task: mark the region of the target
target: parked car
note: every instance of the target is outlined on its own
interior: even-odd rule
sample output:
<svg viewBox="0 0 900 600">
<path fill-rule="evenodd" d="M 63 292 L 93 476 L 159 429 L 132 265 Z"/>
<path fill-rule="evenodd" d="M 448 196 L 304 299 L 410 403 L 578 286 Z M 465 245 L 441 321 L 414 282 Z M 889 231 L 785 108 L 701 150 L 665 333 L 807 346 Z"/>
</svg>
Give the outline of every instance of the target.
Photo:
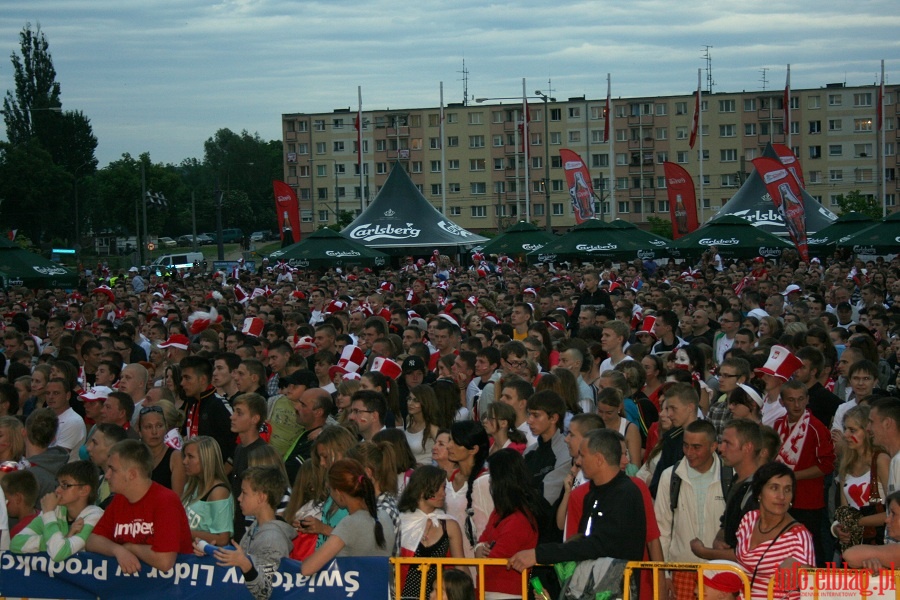
<svg viewBox="0 0 900 600">
<path fill-rule="evenodd" d="M 169 237 L 158 237 L 158 244 L 160 248 L 172 248 L 178 246 L 177 242 L 173 239 Z"/>
<path fill-rule="evenodd" d="M 193 245 L 192 235 L 184 235 L 177 238 L 178 246 L 185 246 L 189 247 Z M 214 243 L 214 240 L 205 234 L 197 234 L 197 244 L 201 246 L 204 245 L 210 245 Z"/>
<path fill-rule="evenodd" d="M 265 241 L 271 238 L 271 231 L 256 231 L 251 234 L 250 239 L 251 242 L 260 242 Z"/>
</svg>

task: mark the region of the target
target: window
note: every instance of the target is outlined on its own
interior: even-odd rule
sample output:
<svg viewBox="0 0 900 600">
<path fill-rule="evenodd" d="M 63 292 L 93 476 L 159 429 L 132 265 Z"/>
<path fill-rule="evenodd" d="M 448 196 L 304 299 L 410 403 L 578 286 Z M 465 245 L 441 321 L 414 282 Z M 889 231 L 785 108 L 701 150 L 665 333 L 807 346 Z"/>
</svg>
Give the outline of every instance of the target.
<svg viewBox="0 0 900 600">
<path fill-rule="evenodd" d="M 380 140 L 376 140 L 376 151 L 383 152 L 387 149 L 387 140 L 379 139 Z"/>
<path fill-rule="evenodd" d="M 664 151 L 663 151 L 656 153 L 656 162 L 657 164 L 661 164 L 667 161 L 668 159 L 668 152 Z"/>
<path fill-rule="evenodd" d="M 709 125 L 702 125 L 700 129 L 700 134 L 703 136 L 708 136 L 709 134 Z"/>
<path fill-rule="evenodd" d="M 447 164 L 448 171 L 449 170 L 456 170 L 460 169 L 460 161 L 457 159 L 448 159 Z"/>
<path fill-rule="evenodd" d="M 298 121 L 297 125 L 298 125 L 297 131 L 300 132 L 308 132 L 308 122 L 306 121 Z"/>
<path fill-rule="evenodd" d="M 568 143 L 581 143 L 581 131 L 575 130 L 577 131 L 568 131 Z"/>
<path fill-rule="evenodd" d="M 628 189 L 629 181 L 627 177 L 620 177 L 616 179 L 616 189 L 624 190 Z"/>
<path fill-rule="evenodd" d="M 532 214 L 536 217 L 540 216 L 544 216 L 545 212 L 545 207 L 543 203 L 532 204 Z"/>
<path fill-rule="evenodd" d="M 615 155 L 616 161 L 616 165 L 623 166 L 628 165 L 628 155 L 624 153 L 618 153 Z"/>
<path fill-rule="evenodd" d="M 483 148 L 485 145 L 485 140 L 483 135 L 476 135 L 474 136 L 469 136 L 469 148 Z"/>
<path fill-rule="evenodd" d="M 550 132 L 550 145 L 560 145 L 562 142 L 562 136 L 561 132 Z"/>
<path fill-rule="evenodd" d="M 744 126 L 745 132 L 745 136 L 757 136 L 757 123 L 746 123 Z"/>
<path fill-rule="evenodd" d="M 326 200 L 328 197 L 328 188 L 326 187 L 319 187 L 321 188 L 317 188 L 318 195 L 318 199 L 322 200 Z"/>
<path fill-rule="evenodd" d="M 839 204 L 839 200 L 841 196 L 841 194 L 830 194 L 829 199 L 831 207 L 832 206 L 838 206 Z"/>
<path fill-rule="evenodd" d="M 622 141 L 628 141 L 628 131 L 624 129 L 617 129 L 616 132 L 616 141 L 624 142 Z"/>
<path fill-rule="evenodd" d="M 798 121 L 791 121 L 789 125 L 791 134 L 799 134 L 800 132 L 800 125 Z"/>
<path fill-rule="evenodd" d="M 440 113 L 432 113 L 428 115 L 428 119 L 429 127 L 440 127 Z"/>
<path fill-rule="evenodd" d="M 676 162 L 680 164 L 687 164 L 688 162 L 688 154 L 690 154 L 686 151 L 678 151 L 677 154 Z"/>
<path fill-rule="evenodd" d="M 832 182 L 843 182 L 843 171 L 840 169 L 831 169 L 829 172 L 829 180 Z"/>
<path fill-rule="evenodd" d="M 895 194 L 885 194 L 885 205 L 887 206 L 891 206 L 891 207 L 896 205 L 896 198 Z"/>
<path fill-rule="evenodd" d="M 687 114 L 687 102 L 676 102 L 675 107 L 676 115 L 683 115 Z"/>
<path fill-rule="evenodd" d="M 487 215 L 487 208 L 484 204 L 479 206 L 471 206 L 471 218 L 485 218 Z"/>
<path fill-rule="evenodd" d="M 706 100 L 702 100 L 701 103 L 701 112 L 707 112 L 708 110 L 708 101 Z"/>
<path fill-rule="evenodd" d="M 702 154 L 698 149 L 698 160 L 707 161 L 708 161 L 710 156 L 709 151 L 708 149 L 703 149 Z"/>
<path fill-rule="evenodd" d="M 450 207 L 449 208 L 449 212 L 450 216 L 461 216 L 461 207 L 457 206 L 452 206 Z"/>
<path fill-rule="evenodd" d="M 460 193 L 461 191 L 461 187 L 459 183 L 449 183 L 448 186 L 448 193 Z"/>
<path fill-rule="evenodd" d="M 505 166 L 504 159 L 502 158 L 494 158 L 493 161 L 493 167 L 494 171 L 505 170 Z"/>
<path fill-rule="evenodd" d="M 479 112 L 470 112 L 468 115 L 468 123 L 472 125 L 483 124 L 483 113 Z"/>
<path fill-rule="evenodd" d="M 830 144 L 829 147 L 829 156 L 842 156 L 842 144 Z"/>
<path fill-rule="evenodd" d="M 737 161 L 737 149 L 721 149 L 720 152 L 720 162 L 733 162 Z"/>
<path fill-rule="evenodd" d="M 322 177 L 327 176 L 327 165 L 323 165 L 319 164 L 321 165 L 316 165 L 317 169 L 316 173 L 317 177 Z"/>
<path fill-rule="evenodd" d="M 557 155 L 553 156 L 551 156 L 551 167 L 554 168 L 562 168 L 562 161 L 561 156 Z"/>
<path fill-rule="evenodd" d="M 492 145 L 495 147 L 502 147 L 505 145 L 504 136 L 502 135 L 494 135 L 492 138 Z"/>
<path fill-rule="evenodd" d="M 816 120 L 814 121 L 809 121 L 809 134 L 821 134 L 821 121 Z"/>
<path fill-rule="evenodd" d="M 894 150 L 895 146 L 893 142 L 888 142 L 884 144 L 884 155 L 887 156 L 892 156 L 896 153 L 895 152 Z"/>
<path fill-rule="evenodd" d="M 809 109 L 817 109 L 821 108 L 821 101 L 820 96 L 816 95 L 814 96 L 809 96 L 808 99 L 807 105 Z"/>
<path fill-rule="evenodd" d="M 552 206 L 552 211 L 554 216 L 562 216 L 564 213 L 564 204 L 562 203 L 553 203 Z"/>
<path fill-rule="evenodd" d="M 873 144 L 869 143 L 865 143 L 861 144 L 854 144 L 854 156 L 857 158 L 864 158 L 873 156 Z"/>
<path fill-rule="evenodd" d="M 656 183 L 656 187 L 659 189 L 665 189 L 667 188 L 667 184 L 666 177 L 664 176 L 657 176 Z"/>
<path fill-rule="evenodd" d="M 551 191 L 555 192 L 567 191 L 566 182 L 564 181 L 555 179 L 551 181 Z"/>
<path fill-rule="evenodd" d="M 550 109 L 550 120 L 553 121 L 561 121 L 562 110 L 559 108 L 552 108 L 554 109 Z"/>
<path fill-rule="evenodd" d="M 667 113 L 667 106 L 668 105 L 660 103 L 662 104 L 656 104 L 655 107 L 655 112 L 657 116 L 665 116 Z"/>
<path fill-rule="evenodd" d="M 854 93 L 854 107 L 868 107 L 873 105 L 873 95 L 870 91 L 865 93 Z"/>
<path fill-rule="evenodd" d="M 855 183 L 870 183 L 874 181 L 874 170 L 870 168 L 858 168 L 854 170 L 855 179 Z"/>
<path fill-rule="evenodd" d="M 504 111 L 492 111 L 492 123 L 503 123 L 505 119 L 505 115 Z"/>
<path fill-rule="evenodd" d="M 630 206 L 629 202 L 625 201 L 620 201 L 617 203 L 618 209 L 618 213 L 622 214 L 626 214 L 630 212 Z"/>
<path fill-rule="evenodd" d="M 299 143 L 297 146 L 298 150 L 298 154 L 304 155 L 308 155 L 309 153 L 309 144 L 307 143 Z"/>
<path fill-rule="evenodd" d="M 719 112 L 722 113 L 735 112 L 736 108 L 736 103 L 734 99 L 730 100 L 719 100 Z"/>
<path fill-rule="evenodd" d="M 569 119 L 576 119 L 580 118 L 581 110 L 580 112 L 580 107 L 575 106 L 577 107 L 569 107 L 568 110 L 568 115 Z"/>
<path fill-rule="evenodd" d="M 842 131 L 842 119 L 828 119 L 828 131 Z"/>
<path fill-rule="evenodd" d="M 756 111 L 756 99 L 748 98 L 743 100 L 743 108 L 744 112 L 751 112 Z"/>
<path fill-rule="evenodd" d="M 432 169 L 430 169 L 432 173 L 440 173 L 441 171 L 441 162 L 438 160 L 434 160 L 430 162 L 431 168 Z"/>
<path fill-rule="evenodd" d="M 812 159 L 817 159 L 822 157 L 822 151 L 821 146 L 809 146 L 809 157 Z"/>
<path fill-rule="evenodd" d="M 656 128 L 656 140 L 666 140 L 667 138 L 667 128 L 663 127 L 658 127 L 660 128 Z"/>
<path fill-rule="evenodd" d="M 591 143 L 605 143 L 604 134 L 604 130 L 591 130 Z"/>
<path fill-rule="evenodd" d="M 609 154 L 591 154 L 591 166 L 601 168 L 609 166 Z"/>
<path fill-rule="evenodd" d="M 622 118 L 627 116 L 627 107 L 623 104 L 617 104 L 614 106 L 615 110 L 615 117 Z"/>
<path fill-rule="evenodd" d="M 493 187 L 494 191 L 494 193 L 501 194 L 505 193 L 506 191 L 506 182 L 504 181 L 498 181 L 500 182 L 495 182 Z"/>
<path fill-rule="evenodd" d="M 363 167 L 363 174 L 367 175 L 369 172 L 369 164 L 364 162 Z M 354 164 L 354 175 L 359 176 L 359 164 Z"/>
<path fill-rule="evenodd" d="M 828 94 L 828 102 L 829 106 L 842 106 L 842 96 L 839 94 Z"/>
<path fill-rule="evenodd" d="M 531 168 L 536 169 L 544 168 L 543 167 L 543 157 L 539 156 L 534 156 L 536 157 L 531 157 Z"/>
<path fill-rule="evenodd" d="M 530 133 L 531 141 L 531 146 L 539 146 L 543 144 L 543 139 L 541 133 Z"/>
<path fill-rule="evenodd" d="M 440 149 L 440 138 L 433 137 L 429 139 L 429 148 L 432 149 Z"/>
<path fill-rule="evenodd" d="M 822 171 L 809 171 L 806 178 L 810 184 L 816 184 L 821 183 L 822 179 Z"/>
<path fill-rule="evenodd" d="M 486 193 L 486 183 L 482 182 L 472 182 L 470 185 L 470 190 L 471 194 L 476 195 L 482 195 Z"/>
<path fill-rule="evenodd" d="M 346 188 L 342 186 L 337 188 L 337 196 L 338 198 L 342 198 L 346 197 Z"/>
<path fill-rule="evenodd" d="M 309 177 L 310 175 L 310 167 L 307 165 L 303 165 L 299 167 L 299 176 L 302 177 Z"/>
<path fill-rule="evenodd" d="M 336 118 L 334 119 L 333 120 L 333 129 L 343 129 L 344 125 L 344 119 L 342 118 Z"/>
<path fill-rule="evenodd" d="M 720 137 L 736 137 L 736 125 L 732 124 L 726 125 L 720 125 Z"/>
<path fill-rule="evenodd" d="M 458 136 L 448 136 L 447 141 L 447 146 L 450 147 L 458 147 L 459 145 L 459 140 Z"/>
<path fill-rule="evenodd" d="M 343 152 L 345 148 L 345 145 L 343 141 L 337 141 L 333 142 L 333 151 L 336 152 Z"/>
<path fill-rule="evenodd" d="M 863 132 L 872 132 L 873 128 L 873 122 L 872 118 L 862 118 L 860 119 L 854 119 L 854 132 L 858 133 Z"/>
<path fill-rule="evenodd" d="M 725 174 L 721 176 L 721 186 L 728 188 L 737 187 L 737 178 L 736 174 Z"/>
<path fill-rule="evenodd" d="M 346 172 L 346 167 L 344 164 L 336 163 L 335 164 L 334 168 L 335 174 L 345 174 Z"/>
<path fill-rule="evenodd" d="M 745 150 L 745 160 L 750 161 L 751 161 L 757 157 L 758 150 L 755 148 L 750 148 Z"/>
<path fill-rule="evenodd" d="M 323 120 L 315 120 L 314 125 L 314 131 L 321 132 L 321 131 L 325 131 L 325 121 Z"/>
<path fill-rule="evenodd" d="M 383 162 L 378 162 L 380 163 L 376 163 L 376 173 L 379 174 L 386 174 L 388 170 L 387 165 L 387 163 Z"/>
<path fill-rule="evenodd" d="M 681 140 L 688 139 L 689 132 L 688 127 L 684 126 L 676 127 L 676 139 Z"/>
<path fill-rule="evenodd" d="M 486 168 L 486 163 L 485 159 L 470 159 L 470 164 L 469 171 L 484 171 Z"/>
<path fill-rule="evenodd" d="M 327 149 L 326 143 L 324 142 L 317 142 L 316 145 L 316 153 L 319 154 L 325 154 Z"/>
<path fill-rule="evenodd" d="M 321 222 L 327 222 L 328 220 L 328 210 L 319 210 L 318 213 L 318 220 Z"/>
<path fill-rule="evenodd" d="M 542 193 L 543 191 L 543 180 L 534 180 L 536 181 L 532 181 L 532 188 L 533 192 L 538 193 Z"/>
<path fill-rule="evenodd" d="M 666 200 L 661 200 L 657 202 L 657 213 L 669 213 L 670 209 L 669 208 L 669 202 Z"/>
</svg>

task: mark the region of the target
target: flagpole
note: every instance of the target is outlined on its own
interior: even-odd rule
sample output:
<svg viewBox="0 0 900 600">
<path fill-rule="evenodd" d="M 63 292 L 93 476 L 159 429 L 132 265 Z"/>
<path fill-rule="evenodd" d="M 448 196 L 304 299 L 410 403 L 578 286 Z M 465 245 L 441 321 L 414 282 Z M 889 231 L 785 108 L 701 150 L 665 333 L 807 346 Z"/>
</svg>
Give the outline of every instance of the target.
<svg viewBox="0 0 900 600">
<path fill-rule="evenodd" d="M 443 82 L 440 82 L 440 140 L 441 162 L 441 203 L 442 209 L 441 211 L 444 216 L 447 216 L 446 209 L 446 180 L 445 157 L 444 113 Z"/>
<path fill-rule="evenodd" d="M 885 106 L 884 95 L 884 61 L 882 58 L 881 63 L 881 75 L 879 93 L 879 105 L 876 112 L 880 115 L 878 126 L 878 131 L 881 138 L 881 146 L 879 155 L 879 180 L 881 184 L 881 202 L 883 206 L 883 218 L 887 218 L 886 189 L 885 156 L 886 147 L 885 143 L 884 110 Z"/>
<path fill-rule="evenodd" d="M 530 190 L 529 161 L 529 155 L 528 151 L 529 145 L 528 122 L 528 113 L 526 87 L 526 80 L 523 76 L 522 80 L 523 122 L 523 151 L 525 184 L 525 220 L 530 221 Z M 549 160 L 549 156 L 545 156 L 544 161 Z M 549 186 L 549 180 L 544 184 Z M 545 120 L 549 115 L 544 115 Z"/>
<path fill-rule="evenodd" d="M 614 137 L 614 131 L 613 108 L 611 98 L 611 74 L 607 73 L 607 108 L 606 123 L 607 133 L 609 170 L 610 174 L 608 186 L 609 190 L 610 208 L 609 215 L 612 222 L 616 217 L 616 205 L 614 196 L 616 183 L 614 170 L 615 168 Z"/>
<path fill-rule="evenodd" d="M 697 136 L 699 140 L 699 184 L 700 198 L 698 207 L 700 212 L 700 225 L 703 225 L 705 221 L 704 216 L 704 205 L 703 152 L 702 119 L 702 104 L 701 69 L 698 67 L 697 110 L 698 121 L 697 128 Z"/>
<path fill-rule="evenodd" d="M 784 99 L 783 126 L 785 130 L 785 134 L 788 148 L 792 147 L 791 143 L 792 139 L 790 127 L 790 94 L 791 90 L 790 85 L 790 64 L 787 64 L 786 86 L 785 88 Z"/>
<path fill-rule="evenodd" d="M 363 148 L 363 137 L 362 133 L 363 129 L 362 108 L 361 86 L 358 86 L 358 113 L 357 117 L 358 127 L 358 167 L 360 183 L 360 212 L 365 211 L 365 196 L 364 173 Z"/>
</svg>

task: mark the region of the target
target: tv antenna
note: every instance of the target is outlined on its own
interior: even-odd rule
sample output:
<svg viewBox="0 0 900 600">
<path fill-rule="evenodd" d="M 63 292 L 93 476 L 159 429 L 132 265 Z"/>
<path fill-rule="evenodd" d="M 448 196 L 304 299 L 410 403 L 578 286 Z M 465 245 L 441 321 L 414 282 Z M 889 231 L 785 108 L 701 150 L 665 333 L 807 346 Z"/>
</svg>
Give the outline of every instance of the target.
<svg viewBox="0 0 900 600">
<path fill-rule="evenodd" d="M 457 72 L 462 74 L 463 88 L 464 93 L 463 102 L 463 106 L 468 106 L 468 78 L 469 72 L 465 65 L 465 60 L 463 57 L 462 66 L 462 70 Z"/>
<path fill-rule="evenodd" d="M 706 63 L 707 85 L 707 93 L 712 95 L 712 89 L 714 85 L 714 82 L 712 74 L 712 62 L 710 50 L 714 46 L 710 45 L 703 45 L 704 52 L 702 57 Z"/>
<path fill-rule="evenodd" d="M 762 83 L 762 90 L 766 92 L 768 82 L 767 75 L 767 71 L 770 69 L 765 67 L 760 69 L 761 76 L 760 80 Z"/>
</svg>

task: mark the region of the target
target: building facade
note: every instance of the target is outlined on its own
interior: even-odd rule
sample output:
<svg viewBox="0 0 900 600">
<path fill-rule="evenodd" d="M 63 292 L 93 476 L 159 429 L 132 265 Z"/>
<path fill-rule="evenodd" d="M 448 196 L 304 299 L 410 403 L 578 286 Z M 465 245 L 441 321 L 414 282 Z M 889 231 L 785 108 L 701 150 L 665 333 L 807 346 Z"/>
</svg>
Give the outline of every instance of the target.
<svg viewBox="0 0 900 600">
<path fill-rule="evenodd" d="M 330 113 L 292 113 L 283 115 L 284 181 L 295 189 L 300 200 L 302 229 L 307 232 L 336 221 L 339 210 L 357 212 L 378 193 L 394 162 L 400 161 L 425 197 L 462 226 L 473 231 L 497 231 L 525 218 L 546 227 L 548 210 L 552 227 L 559 232 L 575 223 L 559 152 L 563 147 L 580 154 L 589 168 L 597 196 L 596 209 L 605 217 L 614 216 L 647 226 L 651 217 L 669 219 L 663 161 L 679 163 L 691 173 L 698 193 L 699 217 L 704 222 L 734 195 L 769 142 L 789 144 L 783 125 L 783 90 L 702 95 L 702 139 L 691 150 L 689 140 L 695 99 L 693 95 L 613 99 L 611 128 L 612 148 L 605 138 L 605 99 L 529 100 L 527 134 L 522 130 L 522 102 L 452 104 L 444 108 L 444 158 L 442 162 L 441 117 L 439 107 L 363 111 L 363 186 L 359 174 L 356 113 L 344 108 Z M 877 128 L 878 86 L 846 87 L 839 83 L 816 89 L 791 90 L 790 145 L 803 167 L 808 193 L 835 212 L 838 196 L 856 190 L 875 198 L 883 198 L 889 212 L 897 209 L 897 126 L 900 86 L 885 88 L 885 185 L 878 179 L 881 141 Z M 701 143 L 703 183 L 700 187 Z"/>
</svg>

